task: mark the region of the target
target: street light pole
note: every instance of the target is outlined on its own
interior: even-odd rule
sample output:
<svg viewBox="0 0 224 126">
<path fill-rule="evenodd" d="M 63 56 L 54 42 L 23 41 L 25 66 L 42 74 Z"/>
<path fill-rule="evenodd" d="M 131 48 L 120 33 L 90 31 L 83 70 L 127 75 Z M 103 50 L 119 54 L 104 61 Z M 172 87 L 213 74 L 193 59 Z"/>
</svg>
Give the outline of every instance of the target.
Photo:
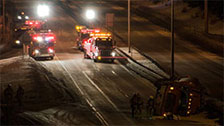
<svg viewBox="0 0 224 126">
<path fill-rule="evenodd" d="M 6 30 L 5 26 L 6 28 L 5 23 L 5 0 L 2 1 L 3 7 L 3 11 L 2 9 L 3 15 L 3 32 L 2 30 L 3 39 L 4 41 L 5 33 L 5 28 Z"/>
<path fill-rule="evenodd" d="M 205 26 L 205 33 L 208 33 L 208 0 L 204 0 L 204 12 Z"/>
<path fill-rule="evenodd" d="M 173 78 L 174 76 L 174 0 L 171 0 L 171 76 L 169 77 Z"/>
<path fill-rule="evenodd" d="M 129 52 L 128 50 L 129 54 L 131 51 L 131 41 L 130 38 L 131 40 L 130 32 L 131 28 L 130 27 L 130 5 L 131 1 L 129 0 L 128 1 L 128 46 L 129 50 L 128 48 Z"/>
</svg>

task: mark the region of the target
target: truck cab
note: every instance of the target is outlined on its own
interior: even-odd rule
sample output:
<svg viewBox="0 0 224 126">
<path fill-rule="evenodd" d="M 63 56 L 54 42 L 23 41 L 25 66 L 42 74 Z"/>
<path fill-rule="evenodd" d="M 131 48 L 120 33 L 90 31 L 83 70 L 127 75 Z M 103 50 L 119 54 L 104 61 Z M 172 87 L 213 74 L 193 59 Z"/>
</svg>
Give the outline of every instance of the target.
<svg viewBox="0 0 224 126">
<path fill-rule="evenodd" d="M 92 37 L 86 42 L 84 49 L 84 58 L 90 58 L 94 60 L 94 62 L 103 61 L 107 61 L 114 62 L 114 61 L 116 54 L 114 50 L 115 50 L 115 47 L 113 41 L 111 37 L 111 34 L 107 33 L 96 33 L 98 34 L 93 34 L 89 35 Z"/>
<path fill-rule="evenodd" d="M 55 55 L 55 51 L 54 49 L 56 41 L 55 35 L 54 34 L 50 32 L 48 32 L 40 33 L 42 32 L 34 34 L 32 36 L 32 40 L 30 44 L 29 45 L 29 55 L 34 58 L 36 59 L 41 57 L 53 59 Z"/>
<path fill-rule="evenodd" d="M 98 29 L 90 29 L 84 28 L 86 29 L 81 29 L 78 35 L 77 41 L 77 45 L 80 50 L 83 51 L 84 49 L 84 45 L 85 45 L 87 40 L 90 38 L 90 34 L 93 33 L 97 33 L 101 31 Z"/>
</svg>

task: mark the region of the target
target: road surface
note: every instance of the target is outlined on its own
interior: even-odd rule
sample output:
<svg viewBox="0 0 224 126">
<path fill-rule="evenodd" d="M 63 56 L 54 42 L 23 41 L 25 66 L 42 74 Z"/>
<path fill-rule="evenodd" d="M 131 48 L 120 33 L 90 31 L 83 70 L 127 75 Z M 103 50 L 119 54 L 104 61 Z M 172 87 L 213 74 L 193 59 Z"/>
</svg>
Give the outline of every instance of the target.
<svg viewBox="0 0 224 126">
<path fill-rule="evenodd" d="M 50 4 L 54 11 L 48 21 L 50 27 L 57 37 L 56 50 L 56 55 L 53 61 L 43 60 L 37 61 L 56 77 L 66 82 L 66 86 L 79 95 L 92 109 L 94 113 L 103 125 L 150 125 L 172 125 L 176 124 L 181 125 L 205 125 L 194 121 L 179 121 L 157 120 L 150 121 L 145 119 L 141 121 L 137 120 L 131 118 L 130 107 L 129 101 L 133 93 L 139 92 L 143 98 L 144 103 L 150 95 L 154 95 L 156 90 L 152 83 L 130 71 L 123 66 L 117 61 L 114 63 L 95 63 L 88 59 L 83 59 L 83 53 L 76 49 L 74 42 L 76 39 L 75 25 L 81 24 L 77 16 L 80 14 L 77 10 L 81 6 L 85 7 L 87 5 L 83 3 L 76 6 L 78 2 L 70 2 L 70 4 L 72 11 L 68 12 L 62 3 L 50 2 Z M 167 64 L 168 60 L 162 54 L 169 52 L 167 46 L 154 46 L 150 44 L 146 44 L 147 46 L 143 50 L 152 46 L 161 62 L 162 58 Z M 17 8 L 30 10 L 29 9 L 33 8 L 26 5 L 31 5 L 31 2 L 24 0 L 20 0 L 21 4 L 17 4 Z M 187 55 L 189 55 L 186 51 L 191 52 L 198 57 L 198 53 L 193 53 L 191 49 L 188 50 L 185 46 L 180 46 L 186 49 L 179 51 L 184 51 L 180 58 L 189 57 L 192 59 L 196 58 Z M 118 7 L 110 4 L 105 6 L 101 6 L 97 9 L 101 11 L 111 9 L 107 7 L 115 8 L 114 12 Z M 168 37 L 163 37 L 157 42 L 161 45 Z M 145 30 L 145 32 L 140 32 L 139 35 L 145 35 L 150 32 Z M 118 16 L 118 20 L 125 20 L 125 17 Z M 125 10 L 119 10 L 121 14 L 125 12 Z M 121 26 L 126 23 L 119 22 Z M 136 21 L 135 26 L 140 21 Z M 152 30 L 158 34 L 155 29 Z M 218 68 L 221 66 L 213 66 Z M 201 66 L 200 64 L 196 63 L 197 65 Z M 184 63 L 188 63 L 186 60 Z M 186 69 L 181 67 L 180 69 Z"/>
</svg>

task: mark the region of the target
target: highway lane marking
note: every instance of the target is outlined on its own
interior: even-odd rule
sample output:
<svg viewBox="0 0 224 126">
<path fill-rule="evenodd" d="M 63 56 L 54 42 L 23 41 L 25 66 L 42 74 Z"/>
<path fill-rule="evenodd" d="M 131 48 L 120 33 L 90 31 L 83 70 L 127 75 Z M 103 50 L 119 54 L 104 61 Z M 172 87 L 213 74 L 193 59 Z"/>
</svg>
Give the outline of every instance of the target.
<svg viewBox="0 0 224 126">
<path fill-rule="evenodd" d="M 101 94 L 105 97 L 108 101 L 116 110 L 116 111 L 120 111 L 117 107 L 108 97 L 97 85 L 93 82 L 85 72 L 86 71 L 82 71 L 82 72 L 91 83 Z"/>
<path fill-rule="evenodd" d="M 72 76 L 67 69 L 61 62 L 57 56 L 55 54 L 55 57 L 56 59 L 63 68 L 67 73 L 68 75 L 71 79 L 81 94 L 82 96 L 83 94 L 84 98 L 86 101 L 96 114 L 97 117 L 101 122 L 103 124 L 106 126 L 109 126 L 108 122 L 104 119 L 100 112 L 98 112 L 94 106 L 92 105 L 94 104 L 91 104 L 87 97 L 85 97 L 84 93 L 78 85 L 76 81 L 74 80 Z"/>
</svg>

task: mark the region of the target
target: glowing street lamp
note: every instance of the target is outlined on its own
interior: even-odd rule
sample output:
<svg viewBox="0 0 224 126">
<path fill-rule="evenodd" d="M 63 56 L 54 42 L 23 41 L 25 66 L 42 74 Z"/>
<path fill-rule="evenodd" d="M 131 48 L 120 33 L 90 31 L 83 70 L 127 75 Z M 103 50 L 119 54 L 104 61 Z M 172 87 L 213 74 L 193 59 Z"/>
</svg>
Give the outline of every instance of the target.
<svg viewBox="0 0 224 126">
<path fill-rule="evenodd" d="M 95 17 L 95 11 L 93 10 L 87 10 L 86 13 L 86 18 L 89 20 L 93 20 Z"/>
<path fill-rule="evenodd" d="M 37 9 L 37 13 L 39 17 L 44 17 L 49 16 L 49 7 L 46 5 L 38 5 Z"/>
</svg>

